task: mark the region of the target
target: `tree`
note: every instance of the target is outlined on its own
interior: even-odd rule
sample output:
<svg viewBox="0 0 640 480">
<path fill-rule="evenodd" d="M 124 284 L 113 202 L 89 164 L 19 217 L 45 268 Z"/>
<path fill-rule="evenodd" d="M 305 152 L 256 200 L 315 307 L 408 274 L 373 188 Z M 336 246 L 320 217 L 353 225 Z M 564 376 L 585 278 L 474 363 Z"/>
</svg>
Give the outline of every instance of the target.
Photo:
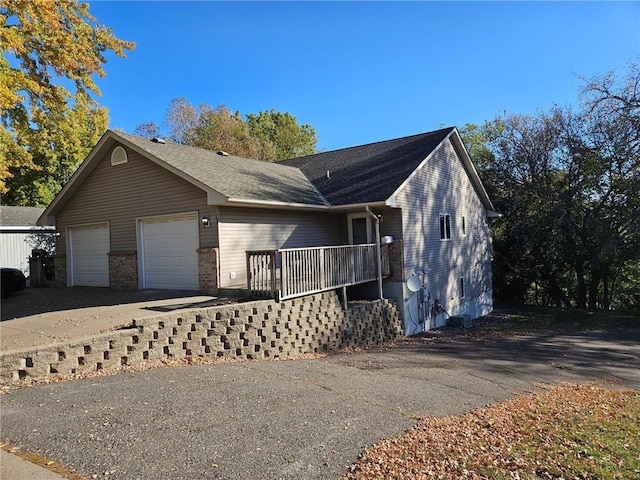
<svg viewBox="0 0 640 480">
<path fill-rule="evenodd" d="M 214 150 L 222 150 L 237 156 L 272 161 L 313 154 L 317 142 L 315 131 L 309 124 L 298 125 L 296 117 L 287 112 L 279 112 L 275 110 L 263 111 L 256 114 L 249 114 L 244 117 L 239 111 L 233 112 L 223 104 L 215 108 L 205 103 L 195 107 L 184 97 L 173 99 L 167 110 L 164 122 L 167 137 L 176 143 Z M 161 130 L 156 123 L 149 121 L 137 126 L 135 132 L 140 135 L 149 137 L 161 136 Z"/>
<path fill-rule="evenodd" d="M 104 76 L 105 53 L 111 51 L 123 58 L 125 50 L 134 48 L 134 44 L 116 38 L 108 27 L 100 24 L 89 13 L 87 4 L 81 4 L 74 0 L 0 0 L 0 139 L 0 193 L 5 194 L 5 203 L 40 205 L 46 204 L 95 142 L 95 135 L 106 128 L 106 112 L 92 97 L 101 94 L 93 79 L 94 74 Z M 28 183 L 33 183 L 36 191 L 27 193 Z"/>
<path fill-rule="evenodd" d="M 259 140 L 252 136 L 248 127 L 237 112 L 233 113 L 224 105 L 220 105 L 216 108 L 210 108 L 202 107 L 197 123 L 188 134 L 186 144 L 216 151 L 221 150 L 237 156 L 248 158 L 259 158 L 261 149 Z"/>
<path fill-rule="evenodd" d="M 273 158 L 267 158 L 267 153 L 263 154 L 266 160 L 280 160 L 314 154 L 317 142 L 315 130 L 309 124 L 298 125 L 296 117 L 287 112 L 283 113 L 272 109 L 268 111 L 262 111 L 257 114 L 247 114 L 246 119 L 249 129 L 253 136 L 259 139 L 262 145 L 272 145 L 276 148 L 273 154 Z"/>
<path fill-rule="evenodd" d="M 633 65 L 627 77 L 620 82 L 613 74 L 589 80 L 581 96 L 583 102 L 577 112 L 556 107 L 534 116 L 510 116 L 486 122 L 481 128 L 463 128 L 471 155 L 480 156 L 480 174 L 486 178 L 497 209 L 504 214 L 504 218 L 494 224 L 495 275 L 494 285 L 498 299 L 587 308 L 608 308 L 613 304 L 629 308 L 638 308 L 638 297 L 629 291 L 639 283 L 640 259 L 640 143 L 638 88 L 640 77 L 637 65 Z"/>
</svg>

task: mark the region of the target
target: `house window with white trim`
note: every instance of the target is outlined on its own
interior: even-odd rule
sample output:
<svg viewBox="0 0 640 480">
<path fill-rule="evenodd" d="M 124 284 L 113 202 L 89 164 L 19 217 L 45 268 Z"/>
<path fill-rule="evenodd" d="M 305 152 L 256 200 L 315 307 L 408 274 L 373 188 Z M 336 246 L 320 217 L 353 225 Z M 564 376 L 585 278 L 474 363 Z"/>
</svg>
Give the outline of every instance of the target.
<svg viewBox="0 0 640 480">
<path fill-rule="evenodd" d="M 440 233 L 440 240 L 451 240 L 451 218 L 450 214 L 443 213 L 439 215 Z"/>
</svg>

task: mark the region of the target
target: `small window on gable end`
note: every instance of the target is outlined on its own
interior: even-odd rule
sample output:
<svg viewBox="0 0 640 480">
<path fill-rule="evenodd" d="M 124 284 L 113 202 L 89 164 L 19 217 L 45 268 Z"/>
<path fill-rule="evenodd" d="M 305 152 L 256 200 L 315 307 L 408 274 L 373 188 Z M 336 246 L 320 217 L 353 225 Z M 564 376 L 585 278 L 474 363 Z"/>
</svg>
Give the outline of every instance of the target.
<svg viewBox="0 0 640 480">
<path fill-rule="evenodd" d="M 451 237 L 451 220 L 449 214 L 440 214 L 439 218 L 440 228 L 440 240 L 449 240 Z"/>
<path fill-rule="evenodd" d="M 111 157 L 111 165 L 114 166 L 123 164 L 127 163 L 128 159 L 126 151 L 122 146 L 116 146 L 112 152 Z"/>
</svg>

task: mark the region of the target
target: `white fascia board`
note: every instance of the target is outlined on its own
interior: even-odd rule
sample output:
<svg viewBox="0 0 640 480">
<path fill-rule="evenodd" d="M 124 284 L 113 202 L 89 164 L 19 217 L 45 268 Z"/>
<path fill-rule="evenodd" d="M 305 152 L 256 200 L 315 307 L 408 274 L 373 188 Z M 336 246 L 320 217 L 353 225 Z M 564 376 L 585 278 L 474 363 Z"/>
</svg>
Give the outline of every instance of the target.
<svg viewBox="0 0 640 480">
<path fill-rule="evenodd" d="M 455 134 L 454 138 L 459 147 L 461 148 L 463 153 L 462 158 L 464 164 L 467 168 L 471 177 L 472 182 L 476 188 L 481 198 L 487 209 L 493 211 L 494 207 L 490 198 L 483 185 L 478 173 L 458 132 L 457 128 L 454 128 L 453 132 L 449 135 Z"/>
<path fill-rule="evenodd" d="M 333 211 L 365 211 L 367 207 L 373 208 L 378 207 L 392 206 L 386 201 L 378 201 L 376 202 L 370 202 L 354 204 L 349 204 L 334 206 L 330 208 Z"/>
<path fill-rule="evenodd" d="M 327 205 L 318 205 L 277 201 L 234 198 L 229 198 L 225 206 L 251 206 L 267 208 L 280 208 L 285 209 L 289 208 L 294 209 L 302 209 L 323 210 L 327 211 L 331 208 Z"/>
<path fill-rule="evenodd" d="M 0 226 L 0 233 L 20 233 L 24 232 L 26 233 L 33 232 L 31 233 L 40 232 L 55 232 L 55 226 L 51 225 L 37 226 Z"/>
<path fill-rule="evenodd" d="M 56 207 L 72 188 L 82 174 L 93 162 L 93 160 L 97 154 L 108 140 L 113 137 L 114 133 L 110 130 L 107 130 L 93 148 L 78 168 L 45 210 L 38 219 L 36 223 L 39 225 L 45 225 L 55 223 L 55 215 L 51 212 L 55 211 Z"/>
</svg>

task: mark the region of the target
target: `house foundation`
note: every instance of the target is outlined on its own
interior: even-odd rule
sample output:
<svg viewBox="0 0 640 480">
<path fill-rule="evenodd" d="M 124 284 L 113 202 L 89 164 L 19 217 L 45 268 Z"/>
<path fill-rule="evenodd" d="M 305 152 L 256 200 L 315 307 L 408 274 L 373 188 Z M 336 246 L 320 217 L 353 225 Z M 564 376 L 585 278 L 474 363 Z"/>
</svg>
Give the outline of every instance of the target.
<svg viewBox="0 0 640 480">
<path fill-rule="evenodd" d="M 137 251 L 113 251 L 108 253 L 109 267 L 109 286 L 114 289 L 119 290 L 138 290 L 138 274 Z"/>
<path fill-rule="evenodd" d="M 218 248 L 201 248 L 197 250 L 198 254 L 198 262 L 199 288 L 201 292 L 211 294 L 217 294 L 219 286 L 218 277 Z"/>
</svg>

